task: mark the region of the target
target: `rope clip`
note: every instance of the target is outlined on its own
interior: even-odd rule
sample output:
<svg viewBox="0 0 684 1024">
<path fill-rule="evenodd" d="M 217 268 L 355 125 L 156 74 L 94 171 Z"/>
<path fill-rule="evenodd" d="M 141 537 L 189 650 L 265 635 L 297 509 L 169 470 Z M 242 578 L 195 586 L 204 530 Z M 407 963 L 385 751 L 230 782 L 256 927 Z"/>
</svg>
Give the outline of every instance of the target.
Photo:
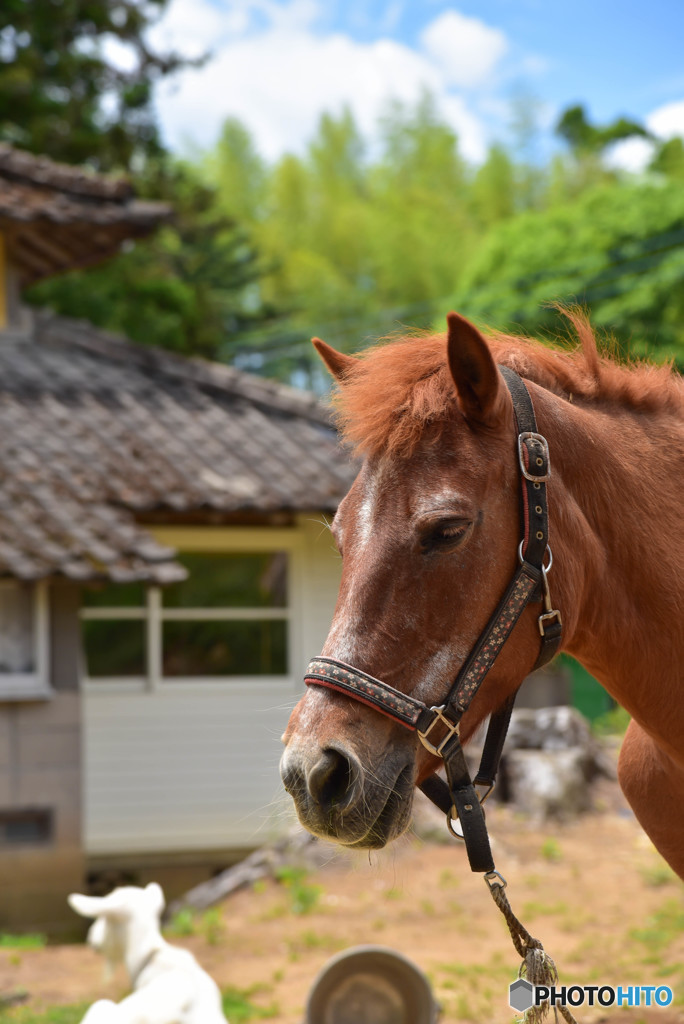
<svg viewBox="0 0 684 1024">
<path fill-rule="evenodd" d="M 505 879 L 497 870 L 493 870 L 484 874 L 484 879 L 491 892 L 495 889 L 505 890 L 507 883 Z"/>
</svg>

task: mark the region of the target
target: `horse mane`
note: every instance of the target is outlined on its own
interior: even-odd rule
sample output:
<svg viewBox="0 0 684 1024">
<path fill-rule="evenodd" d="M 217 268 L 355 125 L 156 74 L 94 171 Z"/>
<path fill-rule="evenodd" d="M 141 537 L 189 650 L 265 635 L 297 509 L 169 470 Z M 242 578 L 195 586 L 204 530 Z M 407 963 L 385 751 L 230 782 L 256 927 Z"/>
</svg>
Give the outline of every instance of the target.
<svg viewBox="0 0 684 1024">
<path fill-rule="evenodd" d="M 458 404 L 447 361 L 445 335 L 420 334 L 384 340 L 361 353 L 354 369 L 348 374 L 333 400 L 344 440 L 357 451 L 370 455 L 385 453 L 409 455 L 428 430 L 432 440 L 438 440 L 449 421 L 457 414 Z M 655 365 L 644 361 L 621 363 L 613 356 L 600 354 L 595 334 L 584 312 L 566 308 L 560 310 L 571 323 L 579 344 L 573 349 L 554 348 L 535 340 L 492 331 L 485 334 L 495 360 L 568 401 L 616 405 L 649 412 L 668 411 L 684 412 L 684 389 L 681 378 L 670 365 Z"/>
</svg>

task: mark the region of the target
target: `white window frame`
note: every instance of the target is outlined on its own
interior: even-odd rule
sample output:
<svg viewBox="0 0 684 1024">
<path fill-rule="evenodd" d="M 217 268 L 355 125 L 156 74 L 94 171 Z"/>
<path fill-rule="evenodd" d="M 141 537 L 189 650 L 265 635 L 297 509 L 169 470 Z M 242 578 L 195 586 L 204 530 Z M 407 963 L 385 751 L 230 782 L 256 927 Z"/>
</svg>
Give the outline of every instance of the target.
<svg viewBox="0 0 684 1024">
<path fill-rule="evenodd" d="M 284 608 L 163 608 L 162 588 L 153 585 L 146 589 L 146 603 L 144 607 L 97 607 L 80 609 L 82 621 L 125 619 L 143 621 L 146 625 L 147 673 L 143 676 L 108 676 L 88 677 L 86 664 L 82 674 L 84 686 L 92 693 L 117 692 L 177 692 L 186 689 L 196 693 L 206 689 L 212 692 L 222 687 L 234 692 L 244 687 L 290 687 L 301 658 L 300 630 L 294 625 L 301 620 L 301 559 L 302 541 L 296 529 L 284 529 L 241 527 L 230 528 L 210 527 L 203 528 L 179 527 L 150 530 L 161 543 L 177 550 L 180 557 L 184 553 L 218 554 L 286 553 L 288 557 L 287 600 Z M 244 621 L 270 619 L 287 622 L 287 673 L 280 675 L 181 676 L 163 677 L 162 665 L 163 621 Z"/>
<path fill-rule="evenodd" d="M 31 584 L 25 584 L 33 587 L 33 672 L 17 673 L 0 672 L 0 702 L 7 701 L 50 700 L 55 693 L 49 682 L 49 618 L 48 587 L 45 580 Z M 16 586 L 25 582 L 12 577 L 12 579 L 0 580 L 0 587 L 10 585 Z"/>
</svg>

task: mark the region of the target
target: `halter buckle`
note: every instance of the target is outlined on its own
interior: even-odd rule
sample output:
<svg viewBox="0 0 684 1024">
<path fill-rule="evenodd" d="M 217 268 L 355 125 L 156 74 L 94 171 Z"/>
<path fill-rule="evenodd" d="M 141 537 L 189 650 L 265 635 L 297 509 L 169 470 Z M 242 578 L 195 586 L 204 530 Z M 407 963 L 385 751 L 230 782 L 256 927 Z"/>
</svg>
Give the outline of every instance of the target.
<svg viewBox="0 0 684 1024">
<path fill-rule="evenodd" d="M 460 725 L 460 721 L 455 723 L 444 714 L 446 704 L 438 706 L 434 706 L 429 709 L 435 715 L 425 731 L 417 730 L 418 737 L 425 748 L 431 753 L 436 756 L 443 757 L 442 751 L 447 742 L 455 735 L 459 735 Z M 428 740 L 428 737 L 434 727 L 439 721 L 446 726 L 448 731 L 438 745 L 435 745 Z"/>
<path fill-rule="evenodd" d="M 518 455 L 520 470 L 525 479 L 534 483 L 546 483 L 550 478 L 551 474 L 550 453 L 547 439 L 539 433 L 531 431 L 523 431 L 518 436 Z M 524 459 L 524 451 L 527 450 L 529 456 L 533 455 L 531 451 L 524 446 L 527 441 L 539 444 L 542 449 L 542 453 L 536 457 L 541 472 L 531 472 Z"/>
</svg>

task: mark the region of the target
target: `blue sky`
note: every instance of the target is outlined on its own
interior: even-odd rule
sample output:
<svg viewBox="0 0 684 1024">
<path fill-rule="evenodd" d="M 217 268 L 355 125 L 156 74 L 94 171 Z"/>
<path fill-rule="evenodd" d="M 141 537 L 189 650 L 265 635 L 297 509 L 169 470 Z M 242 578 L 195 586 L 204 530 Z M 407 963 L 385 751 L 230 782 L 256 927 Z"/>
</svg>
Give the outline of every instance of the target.
<svg viewBox="0 0 684 1024">
<path fill-rule="evenodd" d="M 158 108 L 164 137 L 174 148 L 211 147 L 226 116 L 237 116 L 249 127 L 262 154 L 272 161 L 286 151 L 302 152 L 323 110 L 337 111 L 349 105 L 365 134 L 371 139 L 378 116 L 392 96 L 412 104 L 426 87 L 433 93 L 443 117 L 455 127 L 465 156 L 477 163 L 493 140 L 510 140 L 511 97 L 535 99 L 539 152 L 547 152 L 553 143 L 552 128 L 562 108 L 581 101 L 599 124 L 622 114 L 640 119 L 661 137 L 684 133 L 684 0 L 621 0 L 463 0 L 459 3 L 436 0 L 227 0 L 172 0 L 163 19 L 152 31 L 153 42 L 160 47 L 171 45 L 190 55 L 210 49 L 214 55 L 202 70 L 188 70 L 159 89 Z M 643 145 L 627 142 L 614 156 L 626 166 L 638 166 L 647 156 Z"/>
</svg>

